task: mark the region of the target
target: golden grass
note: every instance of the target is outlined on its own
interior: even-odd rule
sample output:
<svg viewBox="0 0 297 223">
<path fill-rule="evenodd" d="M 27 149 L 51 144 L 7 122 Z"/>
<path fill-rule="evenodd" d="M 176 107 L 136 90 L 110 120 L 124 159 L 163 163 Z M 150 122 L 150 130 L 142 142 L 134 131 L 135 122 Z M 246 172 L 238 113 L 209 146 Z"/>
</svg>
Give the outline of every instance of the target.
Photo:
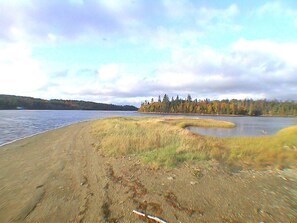
<svg viewBox="0 0 297 223">
<path fill-rule="evenodd" d="M 283 129 L 274 135 L 270 136 L 248 137 L 236 137 L 226 138 L 222 140 L 227 146 L 229 151 L 229 155 L 226 161 L 231 164 L 236 164 L 236 165 L 256 167 L 261 169 L 268 166 L 281 168 L 290 167 L 297 164 L 297 126 L 291 126 Z"/>
<path fill-rule="evenodd" d="M 267 168 L 276 167 L 281 168 L 296 165 L 297 161 L 297 126 L 293 126 L 282 130 L 272 136 L 250 137 L 242 137 L 220 138 L 195 134 L 186 129 L 187 126 L 208 127 L 224 127 L 228 128 L 236 126 L 233 123 L 222 121 L 202 119 L 196 119 L 169 117 L 114 117 L 96 121 L 93 126 L 93 134 L 97 137 L 98 141 L 97 147 L 106 155 L 115 156 L 119 156 L 135 154 L 142 158 L 146 162 L 150 163 L 154 165 L 171 167 L 185 161 L 216 159 L 229 165 L 246 168 Z"/>
</svg>

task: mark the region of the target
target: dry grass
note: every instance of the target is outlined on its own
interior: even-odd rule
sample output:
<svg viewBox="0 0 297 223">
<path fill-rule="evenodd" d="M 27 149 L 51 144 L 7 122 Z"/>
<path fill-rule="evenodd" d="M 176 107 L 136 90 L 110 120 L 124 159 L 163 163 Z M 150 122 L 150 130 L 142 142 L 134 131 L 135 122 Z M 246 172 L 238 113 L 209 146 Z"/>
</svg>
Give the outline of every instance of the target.
<svg viewBox="0 0 297 223">
<path fill-rule="evenodd" d="M 198 135 L 189 131 L 184 128 L 188 126 L 213 127 L 234 127 L 233 123 L 221 121 L 202 119 L 176 118 L 120 117 L 109 118 L 96 121 L 93 126 L 93 132 L 99 141 L 97 146 L 104 154 L 112 156 L 121 156 L 134 154 L 140 156 L 144 161 L 154 165 L 171 167 L 185 161 L 206 160 L 213 158 L 233 166 L 248 168 L 267 168 L 276 167 L 281 168 L 296 165 L 297 161 L 297 126 L 293 126 L 280 131 L 275 135 L 271 136 L 251 137 L 242 137 L 222 138 Z"/>
<path fill-rule="evenodd" d="M 284 168 L 293 166 L 297 164 L 297 126 L 290 126 L 292 127 L 285 128 L 281 130 L 276 134 L 271 136 L 247 137 L 235 137 L 223 139 L 223 142 L 228 146 L 229 154 L 226 162 L 232 164 L 244 166 L 248 166 L 255 167 L 260 169 L 268 166 L 280 168 Z"/>
</svg>

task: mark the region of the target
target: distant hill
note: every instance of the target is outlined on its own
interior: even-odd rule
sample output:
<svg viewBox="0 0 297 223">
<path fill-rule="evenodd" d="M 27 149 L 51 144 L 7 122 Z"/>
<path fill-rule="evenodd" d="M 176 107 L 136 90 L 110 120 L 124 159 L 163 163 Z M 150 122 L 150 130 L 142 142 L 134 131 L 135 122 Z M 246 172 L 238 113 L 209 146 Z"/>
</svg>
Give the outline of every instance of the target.
<svg viewBox="0 0 297 223">
<path fill-rule="evenodd" d="M 36 98 L 10 95 L 6 95 L 0 94 L 0 110 L 8 109 L 9 110 L 17 109 L 40 110 L 112 110 L 117 111 L 115 110 L 122 111 L 135 111 L 138 109 L 134 106 L 128 105 L 121 106 L 123 105 L 118 105 L 99 103 L 85 101 L 77 100 L 59 100 L 57 99 L 47 100 Z"/>
</svg>

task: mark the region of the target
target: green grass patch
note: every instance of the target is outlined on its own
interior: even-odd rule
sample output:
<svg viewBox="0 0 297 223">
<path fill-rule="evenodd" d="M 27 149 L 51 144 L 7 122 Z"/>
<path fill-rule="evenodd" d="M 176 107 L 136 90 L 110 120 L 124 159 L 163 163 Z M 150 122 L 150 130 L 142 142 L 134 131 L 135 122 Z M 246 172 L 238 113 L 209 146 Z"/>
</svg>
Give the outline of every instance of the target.
<svg viewBox="0 0 297 223">
<path fill-rule="evenodd" d="M 114 117 L 99 120 L 94 123 L 93 128 L 93 133 L 97 139 L 97 147 L 106 155 L 112 156 L 135 155 L 139 156 L 143 161 L 154 165 L 170 167 L 176 166 L 185 161 L 208 160 L 213 158 L 232 166 L 244 168 L 256 168 L 258 169 L 291 167 L 297 164 L 297 126 L 293 126 L 288 128 L 283 129 L 273 136 L 249 137 L 240 137 L 220 138 L 195 134 L 186 129 L 187 126 L 208 127 L 234 127 L 234 124 L 229 122 L 206 119 L 198 119 L 163 117 Z"/>
</svg>

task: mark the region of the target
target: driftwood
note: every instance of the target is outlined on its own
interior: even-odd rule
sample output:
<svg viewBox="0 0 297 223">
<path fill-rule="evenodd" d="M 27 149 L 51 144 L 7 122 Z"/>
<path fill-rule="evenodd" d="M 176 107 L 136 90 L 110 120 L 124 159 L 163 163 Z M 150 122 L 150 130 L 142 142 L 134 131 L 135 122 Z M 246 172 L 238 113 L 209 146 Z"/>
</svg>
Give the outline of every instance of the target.
<svg viewBox="0 0 297 223">
<path fill-rule="evenodd" d="M 160 218 L 159 218 L 155 216 L 150 215 L 134 210 L 133 209 L 133 213 L 139 216 L 141 216 L 152 220 L 159 223 L 169 223 L 165 221 Z"/>
</svg>

